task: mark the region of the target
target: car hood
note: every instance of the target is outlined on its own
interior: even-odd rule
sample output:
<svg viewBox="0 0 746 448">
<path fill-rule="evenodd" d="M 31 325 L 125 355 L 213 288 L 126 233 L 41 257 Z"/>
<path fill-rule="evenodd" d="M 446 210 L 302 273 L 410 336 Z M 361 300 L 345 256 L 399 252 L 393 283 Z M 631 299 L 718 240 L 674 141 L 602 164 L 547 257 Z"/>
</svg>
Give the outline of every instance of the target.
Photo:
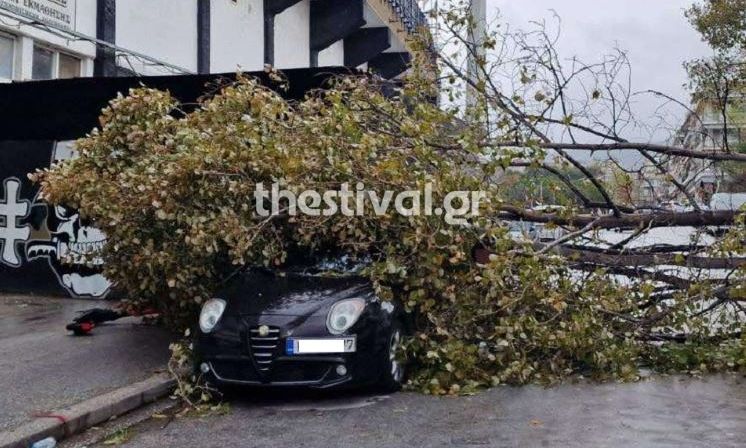
<svg viewBox="0 0 746 448">
<path fill-rule="evenodd" d="M 369 281 L 361 277 L 327 277 L 304 275 L 292 273 L 280 275 L 258 270 L 252 270 L 239 275 L 220 296 L 228 301 L 228 311 L 242 315 L 267 315 L 310 316 L 316 314 L 326 314 L 331 305 L 340 300 L 355 297 L 359 297 L 369 300 L 373 298 L 373 291 Z"/>
</svg>

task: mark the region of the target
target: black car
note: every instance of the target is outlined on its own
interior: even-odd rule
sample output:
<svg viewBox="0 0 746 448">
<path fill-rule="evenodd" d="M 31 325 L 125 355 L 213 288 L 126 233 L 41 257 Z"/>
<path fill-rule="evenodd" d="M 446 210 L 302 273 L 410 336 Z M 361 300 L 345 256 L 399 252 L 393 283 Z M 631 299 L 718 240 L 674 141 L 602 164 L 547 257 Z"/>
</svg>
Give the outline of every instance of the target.
<svg viewBox="0 0 746 448">
<path fill-rule="evenodd" d="M 398 360 L 397 353 L 402 337 L 410 326 L 405 312 L 397 302 L 380 301 L 368 280 L 357 274 L 358 268 L 336 268 L 347 263 L 338 259 L 330 266 L 308 265 L 280 271 L 248 269 L 236 276 L 217 297 L 205 303 L 201 312 L 195 345 L 197 367 L 211 383 L 220 388 L 231 386 L 295 386 L 315 388 L 333 388 L 353 386 L 378 386 L 388 390 L 398 389 L 404 380 L 404 364 Z"/>
</svg>

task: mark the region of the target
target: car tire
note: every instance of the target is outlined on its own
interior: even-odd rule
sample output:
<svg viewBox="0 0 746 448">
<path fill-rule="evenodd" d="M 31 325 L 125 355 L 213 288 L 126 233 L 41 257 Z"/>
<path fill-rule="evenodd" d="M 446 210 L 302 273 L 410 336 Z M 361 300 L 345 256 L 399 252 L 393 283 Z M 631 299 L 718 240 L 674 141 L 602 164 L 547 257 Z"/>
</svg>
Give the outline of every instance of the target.
<svg viewBox="0 0 746 448">
<path fill-rule="evenodd" d="M 391 325 L 387 340 L 387 345 L 381 361 L 381 370 L 382 374 L 379 383 L 381 390 L 385 392 L 394 392 L 400 390 L 406 379 L 406 367 L 404 363 L 396 359 L 396 353 L 401 346 L 404 334 L 404 329 L 402 324 L 398 320 L 394 320 Z"/>
</svg>

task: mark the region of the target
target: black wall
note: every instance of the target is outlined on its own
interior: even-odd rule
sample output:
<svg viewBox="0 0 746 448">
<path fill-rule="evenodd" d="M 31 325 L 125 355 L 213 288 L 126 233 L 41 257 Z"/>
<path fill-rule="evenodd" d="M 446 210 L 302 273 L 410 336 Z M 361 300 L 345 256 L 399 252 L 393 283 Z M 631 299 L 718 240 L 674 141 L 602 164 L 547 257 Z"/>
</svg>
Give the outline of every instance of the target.
<svg viewBox="0 0 746 448">
<path fill-rule="evenodd" d="M 96 232 L 80 232 L 84 225 L 77 220 L 75 211 L 63 207 L 55 208 L 37 200 L 38 188 L 28 180 L 27 175 L 37 169 L 47 167 L 65 151 L 56 150 L 63 142 L 83 137 L 97 125 L 100 111 L 120 92 L 126 94 L 129 89 L 143 85 L 167 90 L 184 103 L 195 103 L 199 97 L 213 93 L 224 83 L 234 80 L 235 74 L 225 75 L 207 75 L 113 78 L 95 78 L 15 83 L 0 86 L 0 291 L 41 294 L 56 294 L 90 298 L 111 297 L 110 288 L 102 288 L 96 278 L 96 272 L 82 266 L 69 266 L 60 263 L 58 253 L 88 243 L 81 235 Z M 301 99 L 310 90 L 325 87 L 330 76 L 350 72 L 346 69 L 325 68 L 289 70 L 285 72 L 290 89 L 278 91 L 289 99 Z M 251 74 L 271 88 L 277 87 L 263 71 Z M 10 245 L 13 254 L 4 249 Z"/>
<path fill-rule="evenodd" d="M 0 247 L 0 291 L 64 294 L 65 291 L 46 259 L 40 258 L 29 262 L 26 253 L 26 243 L 39 235 L 47 216 L 47 208 L 45 204 L 34 206 L 38 188 L 29 181 L 26 174 L 38 168 L 49 166 L 55 142 L 47 141 L 0 141 Z M 2 257 L 2 251 L 9 243 L 10 229 L 25 228 L 29 229 L 29 239 L 25 241 L 14 240 L 14 251 L 18 255 L 21 266 L 12 266 L 16 263 Z M 3 204 L 7 205 L 12 202 L 25 202 L 28 212 L 25 217 L 17 218 L 15 223 L 8 223 L 8 216 L 2 213 Z M 15 197 L 8 198 L 8 190 L 9 182 L 20 182 L 20 189 Z"/>
</svg>

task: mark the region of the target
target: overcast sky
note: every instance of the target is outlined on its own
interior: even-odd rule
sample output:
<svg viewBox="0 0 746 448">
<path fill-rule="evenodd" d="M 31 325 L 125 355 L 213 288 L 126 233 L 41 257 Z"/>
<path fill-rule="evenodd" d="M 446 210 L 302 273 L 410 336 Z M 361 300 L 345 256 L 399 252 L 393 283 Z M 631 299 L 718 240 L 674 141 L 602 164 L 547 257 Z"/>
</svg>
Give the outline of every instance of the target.
<svg viewBox="0 0 746 448">
<path fill-rule="evenodd" d="M 530 21 L 544 18 L 550 23 L 553 19 L 552 9 L 561 17 L 562 35 L 559 44 L 560 53 L 569 58 L 576 55 L 585 61 L 592 61 L 616 47 L 627 51 L 632 65 L 632 89 L 638 91 L 652 89 L 662 91 L 688 103 L 688 94 L 682 86 L 686 81 L 686 74 L 682 66 L 683 61 L 709 55 L 709 50 L 683 15 L 684 10 L 694 0 L 488 0 L 488 14 L 492 17 L 500 10 L 501 22 L 508 22 L 512 28 L 525 28 Z M 651 116 L 660 104 L 659 100 L 641 95 L 636 100 L 635 108 L 639 118 Z"/>
</svg>

